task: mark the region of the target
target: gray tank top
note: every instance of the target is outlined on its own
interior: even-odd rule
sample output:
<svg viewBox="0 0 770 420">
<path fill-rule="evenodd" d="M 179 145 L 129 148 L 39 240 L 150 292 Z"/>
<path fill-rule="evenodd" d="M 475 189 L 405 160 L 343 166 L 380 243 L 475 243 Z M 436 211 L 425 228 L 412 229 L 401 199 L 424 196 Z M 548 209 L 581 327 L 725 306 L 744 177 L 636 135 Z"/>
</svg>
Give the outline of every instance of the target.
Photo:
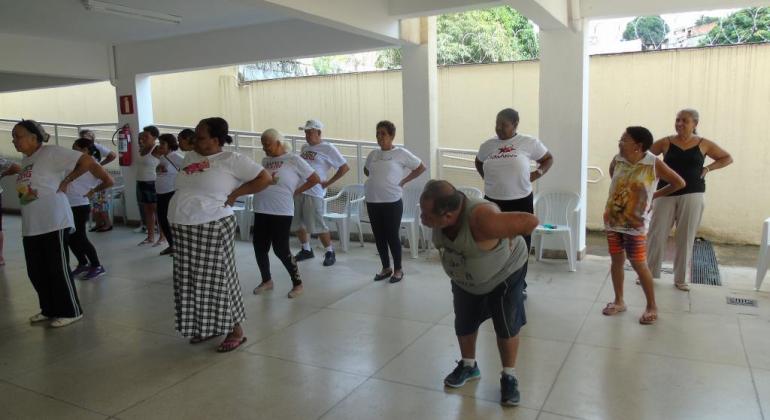
<svg viewBox="0 0 770 420">
<path fill-rule="evenodd" d="M 440 251 L 443 268 L 453 282 L 462 289 L 472 294 L 479 295 L 486 294 L 490 292 L 512 274 L 524 266 L 528 257 L 526 243 L 521 236 L 514 237 L 510 246 L 508 240 L 500 240 L 496 247 L 490 250 L 483 250 L 479 248 L 471 233 L 469 220 L 472 212 L 475 207 L 482 204 L 493 204 L 486 200 L 466 198 L 463 211 L 459 217 L 460 228 L 457 237 L 453 240 L 449 239 L 440 229 L 434 229 L 432 239 L 436 247 Z"/>
</svg>

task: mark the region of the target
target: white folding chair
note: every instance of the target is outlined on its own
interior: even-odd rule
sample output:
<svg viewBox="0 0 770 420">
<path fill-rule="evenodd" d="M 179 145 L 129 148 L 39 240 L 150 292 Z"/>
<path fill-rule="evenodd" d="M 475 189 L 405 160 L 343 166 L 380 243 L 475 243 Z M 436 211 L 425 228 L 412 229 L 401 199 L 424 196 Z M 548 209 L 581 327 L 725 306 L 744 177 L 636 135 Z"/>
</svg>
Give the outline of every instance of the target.
<svg viewBox="0 0 770 420">
<path fill-rule="evenodd" d="M 455 188 L 459 191 L 463 193 L 469 198 L 475 198 L 479 199 L 484 197 L 482 191 L 474 187 L 462 186 Z"/>
<path fill-rule="evenodd" d="M 535 213 L 541 222 L 532 234 L 532 240 L 536 248 L 537 261 L 542 259 L 543 239 L 550 236 L 561 236 L 569 265 L 569 271 L 576 271 L 576 248 L 574 241 L 577 237 L 576 227 L 578 222 L 577 218 L 580 208 L 580 197 L 574 192 L 545 192 L 537 195 L 534 200 Z"/>
<path fill-rule="evenodd" d="M 768 264 L 770 263 L 770 218 L 768 218 L 763 222 L 762 235 L 760 242 L 760 246 L 758 259 L 757 272 L 755 286 L 755 290 L 759 290 L 762 284 L 768 268 Z"/>
<path fill-rule="evenodd" d="M 243 241 L 249 241 L 250 237 L 251 229 L 253 226 L 254 215 L 253 210 L 253 195 L 246 195 L 238 198 L 232 208 L 234 212 L 239 231 L 239 239 Z"/>
<path fill-rule="evenodd" d="M 360 246 L 364 247 L 361 219 L 361 212 L 362 204 L 365 200 L 364 191 L 364 186 L 361 184 L 354 184 L 343 187 L 340 192 L 333 196 L 324 199 L 324 219 L 334 223 L 336 225 L 343 251 L 348 252 L 349 246 L 350 224 L 355 223 L 358 229 Z"/>
<path fill-rule="evenodd" d="M 418 256 L 420 224 L 419 215 L 419 198 L 423 189 L 415 188 L 406 188 L 403 192 L 403 212 L 401 222 L 401 228 L 405 228 L 409 244 L 411 257 L 416 259 Z"/>
</svg>

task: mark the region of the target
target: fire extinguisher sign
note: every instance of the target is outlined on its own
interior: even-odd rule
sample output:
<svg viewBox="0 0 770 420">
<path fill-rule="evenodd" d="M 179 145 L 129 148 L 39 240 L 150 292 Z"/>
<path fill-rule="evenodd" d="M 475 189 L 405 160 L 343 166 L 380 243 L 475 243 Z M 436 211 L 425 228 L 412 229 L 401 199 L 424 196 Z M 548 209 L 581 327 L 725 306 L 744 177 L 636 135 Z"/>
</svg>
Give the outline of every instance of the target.
<svg viewBox="0 0 770 420">
<path fill-rule="evenodd" d="M 132 95 L 124 95 L 119 97 L 120 105 L 120 111 L 121 115 L 129 115 L 134 113 L 134 104 Z"/>
</svg>

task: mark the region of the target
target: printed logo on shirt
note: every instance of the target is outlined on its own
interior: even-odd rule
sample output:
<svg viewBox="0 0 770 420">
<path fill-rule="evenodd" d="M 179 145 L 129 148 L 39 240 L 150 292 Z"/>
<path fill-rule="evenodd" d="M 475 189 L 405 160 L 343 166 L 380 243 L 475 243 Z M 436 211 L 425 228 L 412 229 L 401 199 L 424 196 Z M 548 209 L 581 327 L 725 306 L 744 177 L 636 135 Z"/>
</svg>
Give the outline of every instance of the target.
<svg viewBox="0 0 770 420">
<path fill-rule="evenodd" d="M 199 162 L 193 163 L 183 168 L 184 172 L 189 175 L 196 173 L 201 173 L 205 171 L 210 168 L 210 164 L 208 159 Z"/>
<path fill-rule="evenodd" d="M 306 150 L 302 152 L 300 156 L 304 159 L 308 161 L 315 161 L 318 154 L 317 152 L 308 150 Z"/>
<path fill-rule="evenodd" d="M 21 205 L 26 205 L 38 199 L 38 192 L 34 189 L 31 186 L 32 171 L 34 164 L 30 164 L 22 169 L 22 170 L 17 177 L 17 191 L 19 200 Z"/>
<path fill-rule="evenodd" d="M 273 161 L 265 162 L 264 168 L 268 170 L 277 170 L 281 168 L 283 166 L 284 162 L 283 160 L 275 160 Z"/>
<path fill-rule="evenodd" d="M 510 145 L 499 147 L 497 152 L 493 155 L 488 158 L 489 160 L 496 159 L 501 159 L 514 158 L 519 157 L 514 146 Z"/>
<path fill-rule="evenodd" d="M 462 286 L 471 287 L 475 285 L 475 280 L 471 273 L 466 271 L 466 260 L 464 255 L 450 248 L 444 248 L 441 254 L 442 265 L 452 281 Z"/>
<path fill-rule="evenodd" d="M 165 164 L 158 164 L 156 167 L 156 174 L 164 174 L 168 172 L 167 168 Z"/>
</svg>

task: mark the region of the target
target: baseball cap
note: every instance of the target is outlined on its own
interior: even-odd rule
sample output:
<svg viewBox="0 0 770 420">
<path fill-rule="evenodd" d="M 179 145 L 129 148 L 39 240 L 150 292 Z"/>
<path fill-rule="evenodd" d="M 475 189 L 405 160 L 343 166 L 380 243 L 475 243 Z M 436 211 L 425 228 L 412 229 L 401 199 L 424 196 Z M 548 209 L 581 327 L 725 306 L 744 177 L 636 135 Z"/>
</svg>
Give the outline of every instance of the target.
<svg viewBox="0 0 770 420">
<path fill-rule="evenodd" d="M 307 130 L 314 129 L 321 130 L 323 129 L 323 125 L 319 120 L 311 119 L 312 120 L 307 120 L 304 126 L 299 126 L 298 129 L 301 130 Z"/>
</svg>

